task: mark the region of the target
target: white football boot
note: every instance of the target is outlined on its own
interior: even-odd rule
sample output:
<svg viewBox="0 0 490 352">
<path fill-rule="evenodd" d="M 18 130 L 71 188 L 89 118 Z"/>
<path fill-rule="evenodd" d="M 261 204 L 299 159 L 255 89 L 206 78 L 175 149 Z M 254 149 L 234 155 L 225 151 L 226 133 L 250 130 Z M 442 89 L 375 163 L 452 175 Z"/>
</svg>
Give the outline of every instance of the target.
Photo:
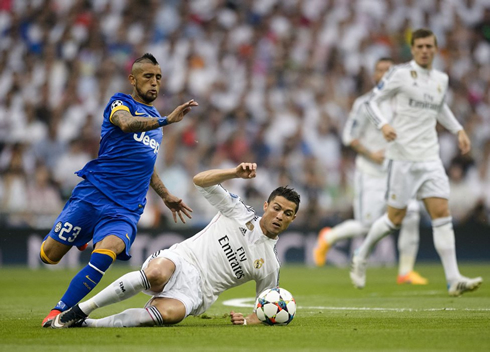
<svg viewBox="0 0 490 352">
<path fill-rule="evenodd" d="M 448 284 L 448 291 L 450 296 L 459 296 L 464 293 L 466 292 L 470 292 L 476 290 L 481 285 L 483 281 L 481 277 L 473 278 L 461 277 L 461 278 L 455 281 L 450 284 Z"/>
<path fill-rule="evenodd" d="M 351 264 L 350 277 L 353 284 L 356 288 L 360 289 L 364 288 L 366 281 L 366 276 L 367 260 L 364 260 L 355 255 L 352 258 Z"/>
</svg>

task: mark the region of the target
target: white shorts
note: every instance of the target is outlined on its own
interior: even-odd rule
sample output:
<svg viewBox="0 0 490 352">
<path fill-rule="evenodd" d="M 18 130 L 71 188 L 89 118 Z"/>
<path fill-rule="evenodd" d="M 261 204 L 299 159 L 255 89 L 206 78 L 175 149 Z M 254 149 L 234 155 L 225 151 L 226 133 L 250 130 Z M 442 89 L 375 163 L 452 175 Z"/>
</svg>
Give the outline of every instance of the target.
<svg viewBox="0 0 490 352">
<path fill-rule="evenodd" d="M 353 206 L 354 210 L 354 218 L 365 226 L 370 227 L 372 223 L 384 214 L 386 210 L 386 201 L 385 199 L 387 183 L 387 176 L 373 176 L 356 170 L 355 175 L 354 198 L 354 202 Z"/>
<path fill-rule="evenodd" d="M 388 166 L 388 180 L 387 201 L 388 205 L 398 209 L 402 209 L 406 208 L 411 198 L 415 196 L 419 199 L 432 198 L 440 198 L 449 199 L 450 190 L 448 178 L 441 160 L 419 162 L 390 160 Z"/>
<path fill-rule="evenodd" d="M 370 227 L 374 221 L 383 215 L 386 211 L 386 206 L 387 184 L 388 180 L 387 175 L 383 176 L 373 176 L 356 170 L 355 175 L 355 183 L 354 192 L 355 192 L 353 208 L 354 208 L 354 218 L 363 224 L 363 226 Z M 410 199 L 407 210 L 410 212 L 414 212 L 418 213 L 420 209 L 418 202 L 414 199 Z"/>
<path fill-rule="evenodd" d="M 184 304 L 186 311 L 186 317 L 191 314 L 197 311 L 202 304 L 201 278 L 197 268 L 170 250 L 166 249 L 156 252 L 146 259 L 142 266 L 142 270 L 146 269 L 150 261 L 156 258 L 166 258 L 170 260 L 175 264 L 176 268 L 172 276 L 164 288 L 163 292 L 156 292 L 148 290 L 142 291 L 146 294 L 154 297 L 155 298 L 169 298 L 176 299 Z"/>
</svg>

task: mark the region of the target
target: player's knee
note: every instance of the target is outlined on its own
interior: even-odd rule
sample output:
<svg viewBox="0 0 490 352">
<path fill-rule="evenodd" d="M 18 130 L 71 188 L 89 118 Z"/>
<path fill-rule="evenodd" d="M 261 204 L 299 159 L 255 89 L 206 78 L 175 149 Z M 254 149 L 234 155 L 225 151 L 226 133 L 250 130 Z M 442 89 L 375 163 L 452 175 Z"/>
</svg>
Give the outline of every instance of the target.
<svg viewBox="0 0 490 352">
<path fill-rule="evenodd" d="M 440 209 L 436 209 L 431 212 L 431 216 L 432 220 L 449 217 L 451 216 L 448 208 L 444 208 Z"/>
<path fill-rule="evenodd" d="M 185 316 L 185 309 L 183 312 L 181 308 L 170 305 L 171 306 L 166 306 L 158 309 L 162 317 L 163 323 L 166 324 L 175 324 L 183 320 Z"/>
<path fill-rule="evenodd" d="M 56 252 L 52 250 L 52 248 L 48 246 L 44 246 L 46 242 L 43 242 L 40 249 L 40 253 L 39 253 L 41 261 L 46 264 L 54 265 L 59 263 L 59 262 L 63 256 L 64 255 L 56 255 Z"/>
<path fill-rule="evenodd" d="M 164 285 L 168 282 L 169 278 L 168 275 L 165 274 L 165 270 L 158 265 L 148 266 L 144 271 L 148 280 L 149 281 L 151 286 L 151 290 L 157 292 L 163 290 Z"/>
<path fill-rule="evenodd" d="M 150 283 L 152 291 L 158 292 L 162 291 L 165 285 L 169 280 L 173 274 L 176 268 L 174 263 L 170 260 L 166 258 L 157 258 L 149 262 L 148 267 L 144 271 L 146 276 Z"/>
</svg>

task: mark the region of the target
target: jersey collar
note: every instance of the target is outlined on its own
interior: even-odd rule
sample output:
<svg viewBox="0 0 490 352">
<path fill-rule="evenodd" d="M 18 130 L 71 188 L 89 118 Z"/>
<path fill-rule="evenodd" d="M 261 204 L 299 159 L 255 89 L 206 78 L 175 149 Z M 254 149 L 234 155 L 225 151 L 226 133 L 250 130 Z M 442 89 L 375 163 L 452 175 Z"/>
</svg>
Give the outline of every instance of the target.
<svg viewBox="0 0 490 352">
<path fill-rule="evenodd" d="M 430 75 L 432 69 L 426 69 L 422 67 L 415 62 L 415 60 L 411 60 L 410 63 L 416 70 L 422 74 Z"/>
</svg>

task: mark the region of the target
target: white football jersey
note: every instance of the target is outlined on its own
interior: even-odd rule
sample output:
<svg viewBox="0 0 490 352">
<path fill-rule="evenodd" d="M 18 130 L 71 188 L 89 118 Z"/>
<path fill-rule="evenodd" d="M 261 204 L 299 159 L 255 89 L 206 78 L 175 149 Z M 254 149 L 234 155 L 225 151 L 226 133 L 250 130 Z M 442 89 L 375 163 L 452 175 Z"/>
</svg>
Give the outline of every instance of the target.
<svg viewBox="0 0 490 352">
<path fill-rule="evenodd" d="M 342 138 L 344 145 L 349 146 L 353 140 L 358 139 L 362 146 L 371 152 L 376 152 L 380 150 L 385 150 L 388 144 L 381 132 L 369 120 L 369 116 L 366 105 L 367 102 L 374 93 L 371 91 L 356 99 L 344 127 Z M 374 162 L 365 156 L 358 153 L 356 157 L 356 168 L 360 171 L 369 175 L 381 177 L 386 174 L 385 168 L 380 164 Z M 379 107 L 384 117 L 391 121 L 391 100 L 386 100 L 381 103 Z"/>
<path fill-rule="evenodd" d="M 386 154 L 387 159 L 414 161 L 426 161 L 439 159 L 439 147 L 436 127 L 437 120 L 446 128 L 454 134 L 463 129 L 445 103 L 445 97 L 448 86 L 448 75 L 435 69 L 428 70 L 421 67 L 412 60 L 408 63 L 394 66 L 386 73 L 381 81 L 373 91 L 373 95 L 366 104 L 371 120 L 379 130 L 388 120 L 379 109 L 379 104 L 384 100 L 392 98 L 393 115 L 391 123 L 397 134 L 397 138 L 392 142 L 388 143 Z"/>
<path fill-rule="evenodd" d="M 180 243 L 174 245 L 169 249 L 178 254 L 198 269 L 201 276 L 201 287 L 203 295 L 203 303 L 198 312 L 205 312 L 223 291 L 252 280 L 256 281 L 256 292 L 258 296 L 265 289 L 278 286 L 280 264 L 277 258 L 275 247 L 278 239 L 271 239 L 263 234 L 259 222 L 261 217 L 257 216 L 252 208 L 244 204 L 238 196 L 230 193 L 220 185 L 207 187 L 196 186 L 200 192 L 219 212 L 204 229 L 192 237 Z"/>
</svg>

